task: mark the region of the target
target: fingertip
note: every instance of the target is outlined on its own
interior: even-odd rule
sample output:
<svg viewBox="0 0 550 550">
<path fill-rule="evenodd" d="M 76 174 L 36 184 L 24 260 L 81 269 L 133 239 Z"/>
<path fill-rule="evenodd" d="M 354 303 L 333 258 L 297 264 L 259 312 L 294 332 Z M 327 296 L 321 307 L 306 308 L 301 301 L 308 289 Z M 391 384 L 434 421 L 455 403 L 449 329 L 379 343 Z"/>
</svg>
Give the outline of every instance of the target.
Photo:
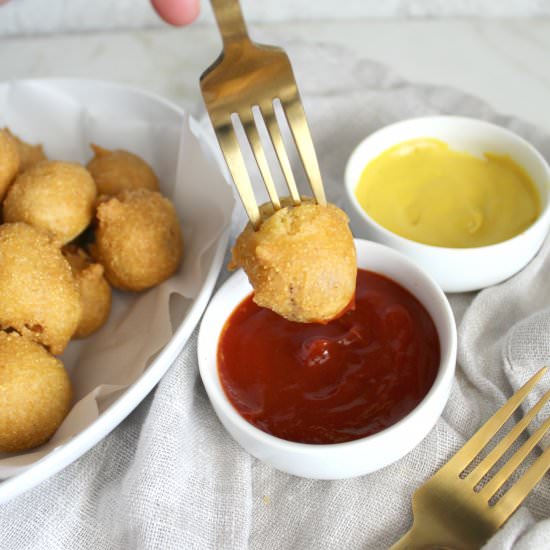
<svg viewBox="0 0 550 550">
<path fill-rule="evenodd" d="M 161 18 L 166 22 L 175 26 L 182 26 L 190 24 L 198 17 L 200 10 L 200 4 L 199 0 L 151 0 L 153 7 Z"/>
</svg>

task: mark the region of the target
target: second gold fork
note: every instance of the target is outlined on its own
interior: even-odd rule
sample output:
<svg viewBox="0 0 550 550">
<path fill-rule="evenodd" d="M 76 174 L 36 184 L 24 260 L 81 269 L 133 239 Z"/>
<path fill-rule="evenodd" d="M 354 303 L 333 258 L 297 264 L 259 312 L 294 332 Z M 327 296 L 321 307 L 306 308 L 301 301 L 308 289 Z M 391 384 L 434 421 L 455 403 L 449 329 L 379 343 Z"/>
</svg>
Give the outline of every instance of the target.
<svg viewBox="0 0 550 550">
<path fill-rule="evenodd" d="M 447 548 L 457 550 L 471 550 L 480 548 L 506 521 L 550 468 L 550 446 L 545 450 L 519 479 L 501 497 L 499 491 L 540 441 L 550 428 L 550 417 L 546 419 L 485 484 L 481 483 L 503 457 L 550 399 L 549 389 L 527 413 L 471 471 L 466 470 L 490 441 L 505 424 L 548 369 L 544 367 L 536 374 L 500 409 L 473 436 L 439 471 L 413 494 L 414 527 L 390 550 L 415 550 L 423 548 Z"/>
</svg>

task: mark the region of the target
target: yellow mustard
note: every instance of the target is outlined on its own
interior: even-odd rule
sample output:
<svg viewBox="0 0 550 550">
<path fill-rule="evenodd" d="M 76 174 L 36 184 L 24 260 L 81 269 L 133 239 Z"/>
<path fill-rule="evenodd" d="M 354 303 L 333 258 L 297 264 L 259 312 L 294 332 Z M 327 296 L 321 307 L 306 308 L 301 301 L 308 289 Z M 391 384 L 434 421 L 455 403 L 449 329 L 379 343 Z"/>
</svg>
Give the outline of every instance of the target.
<svg viewBox="0 0 550 550">
<path fill-rule="evenodd" d="M 430 245 L 456 248 L 485 246 L 506 240 L 522 232 L 534 222 L 540 213 L 540 199 L 536 186 L 524 169 L 508 156 L 485 153 L 484 158 L 479 158 L 468 153 L 453 150 L 445 143 L 436 139 L 422 138 L 404 142 L 389 149 L 368 164 L 361 175 L 355 194 L 362 208 L 377 222 L 391 231 L 409 239 Z"/>
</svg>

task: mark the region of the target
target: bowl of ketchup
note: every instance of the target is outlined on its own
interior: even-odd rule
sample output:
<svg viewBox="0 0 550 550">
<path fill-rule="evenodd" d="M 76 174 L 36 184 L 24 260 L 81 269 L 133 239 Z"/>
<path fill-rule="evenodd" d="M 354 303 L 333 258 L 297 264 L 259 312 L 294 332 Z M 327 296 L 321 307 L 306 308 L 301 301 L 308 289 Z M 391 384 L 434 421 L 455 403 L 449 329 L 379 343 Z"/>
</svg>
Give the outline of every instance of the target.
<svg viewBox="0 0 550 550">
<path fill-rule="evenodd" d="M 201 377 L 213 407 L 223 425 L 238 443 L 253 456 L 287 473 L 314 479 L 343 479 L 373 472 L 399 459 L 415 447 L 433 428 L 449 397 L 456 361 L 456 327 L 451 309 L 443 292 L 428 275 L 403 255 L 383 245 L 356 239 L 358 270 L 355 304 L 338 318 L 326 324 L 290 322 L 252 302 L 252 289 L 242 269 L 230 277 L 214 296 L 203 318 L 198 339 L 198 357 Z"/>
</svg>

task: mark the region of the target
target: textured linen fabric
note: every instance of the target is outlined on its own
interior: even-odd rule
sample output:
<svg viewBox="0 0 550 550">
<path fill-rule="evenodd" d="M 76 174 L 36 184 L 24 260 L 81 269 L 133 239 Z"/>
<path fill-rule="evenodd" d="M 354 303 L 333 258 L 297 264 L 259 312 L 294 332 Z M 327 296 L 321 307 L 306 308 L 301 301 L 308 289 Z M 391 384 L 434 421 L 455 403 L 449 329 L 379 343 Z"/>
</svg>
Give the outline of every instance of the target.
<svg viewBox="0 0 550 550">
<path fill-rule="evenodd" d="M 546 242 L 537 257 L 520 273 L 504 283 L 477 293 L 451 295 L 450 299 L 459 327 L 459 361 L 450 399 L 439 421 L 425 440 L 406 457 L 376 473 L 351 480 L 329 482 L 303 479 L 281 473 L 249 456 L 227 434 L 213 413 L 199 377 L 196 358 L 196 332 L 157 388 L 112 434 L 63 472 L 0 508 L 0 548 L 5 549 L 209 549 L 293 550 L 312 549 L 384 549 L 393 543 L 411 526 L 411 496 L 414 490 L 437 470 L 519 386 L 550 358 L 550 241 Z M 274 43 L 284 44 L 293 62 L 317 146 L 329 200 L 346 207 L 342 180 L 345 161 L 351 150 L 365 135 L 386 124 L 408 117 L 441 113 L 473 116 L 503 124 L 525 137 L 550 159 L 550 138 L 539 130 L 512 118 L 496 115 L 485 103 L 454 90 L 408 83 L 378 64 L 354 58 L 342 50 L 321 46 L 314 48 L 295 43 L 286 44 L 279 36 Z M 548 474 L 503 529 L 485 546 L 489 549 L 550 549 L 550 478 Z M 240 231 L 244 220 L 239 207 L 234 220 L 233 237 Z"/>
</svg>

